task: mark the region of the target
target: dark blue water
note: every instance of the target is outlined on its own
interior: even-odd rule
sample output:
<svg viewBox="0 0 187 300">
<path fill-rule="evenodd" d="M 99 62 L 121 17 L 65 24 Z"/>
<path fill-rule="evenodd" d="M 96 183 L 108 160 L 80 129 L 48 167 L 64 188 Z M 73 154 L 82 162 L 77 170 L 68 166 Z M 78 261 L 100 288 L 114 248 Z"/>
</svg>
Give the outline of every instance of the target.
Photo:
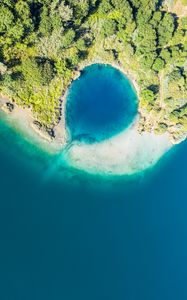
<svg viewBox="0 0 187 300">
<path fill-rule="evenodd" d="M 104 140 L 118 133 L 131 124 L 137 112 L 137 95 L 129 80 L 120 72 L 112 66 L 95 64 L 83 69 L 81 77 L 73 82 L 69 91 L 67 105 L 67 123 L 72 139 L 75 140 L 87 141 L 91 142 Z"/>
<path fill-rule="evenodd" d="M 187 142 L 177 146 L 161 160 L 157 166 L 150 170 L 132 177 L 116 177 L 106 178 L 88 175 L 66 167 L 61 162 L 63 154 L 49 155 L 30 143 L 20 134 L 9 128 L 0 118 L 0 299 L 5 300 L 115 300 L 187 300 L 187 294 L 187 154 Z M 106 134 L 111 135 L 114 131 L 106 129 L 103 122 L 98 125 L 98 131 L 93 130 L 93 124 L 90 123 L 89 132 L 82 130 L 88 121 L 87 116 L 81 115 L 79 120 L 70 128 L 73 136 L 88 134 L 94 139 L 102 138 L 99 134 L 101 127 L 106 139 Z M 119 115 L 113 114 L 119 127 L 129 125 L 125 107 L 125 114 Z M 102 113 L 102 104 L 96 99 L 98 110 Z M 118 118 L 125 116 L 124 122 L 120 126 Z M 123 86 L 125 80 L 116 73 Z M 79 85 L 81 91 L 81 79 L 76 84 L 76 90 Z M 120 107 L 124 102 L 120 100 L 116 105 Z M 95 115 L 90 111 L 93 123 Z M 113 101 L 109 94 L 107 89 L 106 94 Z M 113 107 L 114 103 L 110 102 L 109 106 Z M 98 73 L 106 71 L 102 68 Z M 113 129 L 112 121 L 109 128 Z M 108 70 L 112 74 L 116 71 Z"/>
<path fill-rule="evenodd" d="M 0 274 L 0 299 L 7 300 L 61 300 L 88 300 L 115 300 L 167 300 L 187 300 L 187 187 L 186 183 L 187 173 L 187 142 L 178 146 L 170 153 L 152 170 L 134 178 L 117 178 L 108 180 L 79 173 L 72 170 L 65 170 L 58 165 L 54 168 L 59 157 L 47 155 L 28 143 L 19 135 L 0 122 Z"/>
</svg>

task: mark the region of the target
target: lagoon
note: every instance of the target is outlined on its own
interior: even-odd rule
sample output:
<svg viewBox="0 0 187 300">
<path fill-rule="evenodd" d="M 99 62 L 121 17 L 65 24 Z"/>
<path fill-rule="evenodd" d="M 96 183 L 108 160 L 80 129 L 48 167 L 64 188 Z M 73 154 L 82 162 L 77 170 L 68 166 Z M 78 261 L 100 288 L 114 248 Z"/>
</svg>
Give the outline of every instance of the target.
<svg viewBox="0 0 187 300">
<path fill-rule="evenodd" d="M 91 65 L 91 66 L 84 68 L 79 78 L 73 82 L 69 90 L 67 97 L 66 114 L 67 124 L 70 134 L 72 140 L 84 141 L 90 143 L 101 141 L 109 138 L 123 130 L 131 124 L 137 113 L 137 108 L 138 104 L 136 91 L 130 82 L 129 79 L 118 70 L 108 65 L 96 64 Z"/>
<path fill-rule="evenodd" d="M 171 142 L 167 134 L 157 135 L 152 132 L 144 132 L 140 133 L 138 129 L 139 127 L 138 100 L 136 91 L 130 80 L 119 70 L 109 65 L 99 64 L 94 64 L 83 69 L 81 74 L 78 79 L 73 82 L 69 89 L 67 96 L 66 115 L 69 138 L 68 144 L 64 152 L 64 160 L 70 166 L 93 174 L 108 175 L 115 175 L 134 174 L 153 166 L 172 146 Z"/>
</svg>

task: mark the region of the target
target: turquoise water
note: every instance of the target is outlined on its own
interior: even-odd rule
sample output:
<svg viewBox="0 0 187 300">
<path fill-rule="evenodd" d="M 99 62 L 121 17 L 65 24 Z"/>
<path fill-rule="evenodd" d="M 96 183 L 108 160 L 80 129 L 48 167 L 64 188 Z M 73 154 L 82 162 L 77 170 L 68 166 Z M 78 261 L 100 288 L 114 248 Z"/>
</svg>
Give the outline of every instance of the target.
<svg viewBox="0 0 187 300">
<path fill-rule="evenodd" d="M 131 124 L 137 112 L 137 96 L 135 91 L 129 80 L 118 70 L 110 66 L 106 65 L 94 64 L 84 69 L 80 77 L 72 83 L 68 94 L 67 109 L 67 124 L 72 139 L 75 140 L 90 142 L 100 141 L 108 138 L 118 133 Z"/>
<path fill-rule="evenodd" d="M 187 296 L 186 280 L 187 276 L 187 188 L 186 181 L 187 175 L 187 141 L 165 156 L 153 170 L 132 178 L 122 177 L 108 180 L 83 174 L 70 170 L 61 168 L 57 163 L 59 157 L 47 155 L 28 143 L 19 135 L 0 122 L 0 190 L 0 298 L 4 300 L 39 300 L 43 299 L 88 300 L 102 299 L 129 300 L 166 300 L 185 300 Z"/>
<path fill-rule="evenodd" d="M 149 170 L 130 177 L 126 176 L 105 178 L 101 176 L 93 176 L 66 167 L 61 163 L 62 154 L 51 155 L 31 144 L 20 134 L 8 127 L 0 118 L 0 299 L 7 300 L 76 300 L 168 300 L 187 300 L 187 187 L 186 183 L 187 173 L 187 141 L 181 144 L 165 155 L 155 167 Z M 98 138 L 98 132 L 94 138 Z"/>
</svg>

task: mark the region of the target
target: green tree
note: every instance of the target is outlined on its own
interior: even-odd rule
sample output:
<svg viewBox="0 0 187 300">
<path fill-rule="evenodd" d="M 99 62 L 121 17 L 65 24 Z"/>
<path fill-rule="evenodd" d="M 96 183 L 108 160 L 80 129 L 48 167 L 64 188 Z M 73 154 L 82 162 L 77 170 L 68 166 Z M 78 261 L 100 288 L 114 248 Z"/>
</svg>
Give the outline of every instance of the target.
<svg viewBox="0 0 187 300">
<path fill-rule="evenodd" d="M 11 28 L 8 32 L 8 37 L 9 35 L 14 42 L 17 41 L 21 40 L 24 35 L 24 28 L 20 20 L 18 20 Z"/>
<path fill-rule="evenodd" d="M 150 24 L 147 24 L 143 25 L 139 25 L 136 31 L 135 39 L 135 43 L 139 49 L 140 51 L 142 48 L 142 52 L 146 52 L 155 51 L 156 47 L 156 40 L 157 38 L 155 29 Z"/>
<path fill-rule="evenodd" d="M 181 17 L 181 26 L 183 29 L 187 29 L 187 17 L 183 17 L 182 19 Z"/>
<path fill-rule="evenodd" d="M 140 58 L 138 54 L 138 58 L 140 62 L 142 68 L 146 70 L 150 70 L 151 69 L 154 62 L 156 58 L 156 52 L 149 52 L 145 54 L 140 56 Z"/>
<path fill-rule="evenodd" d="M 53 64 L 49 61 L 48 60 L 44 62 L 45 63 L 40 64 L 41 75 L 42 77 L 43 85 L 49 85 L 49 84 L 54 77 L 54 69 Z"/>
<path fill-rule="evenodd" d="M 34 58 L 29 58 L 27 59 L 22 61 L 21 70 L 22 73 L 25 81 L 28 87 L 29 86 L 33 88 L 33 90 L 36 86 L 37 88 L 41 86 L 43 82 L 42 74 L 40 70 L 39 66 Z"/>
<path fill-rule="evenodd" d="M 167 49 L 162 49 L 160 53 L 160 57 L 165 61 L 165 64 L 169 63 L 171 60 L 171 51 L 170 53 L 169 49 L 165 48 Z"/>
<path fill-rule="evenodd" d="M 148 89 L 143 89 L 145 90 L 142 90 L 141 94 L 141 98 L 145 101 L 151 103 L 153 103 L 155 99 L 155 94 L 153 93 L 154 92 Z"/>
<path fill-rule="evenodd" d="M 155 11 L 153 14 L 151 21 L 150 19 L 150 24 L 155 28 L 156 28 L 161 20 L 162 16 L 162 13 L 159 11 Z"/>
<path fill-rule="evenodd" d="M 163 17 L 158 26 L 158 31 L 157 29 L 158 35 L 158 41 L 160 46 L 164 46 L 168 44 L 172 38 L 175 28 L 175 21 L 173 15 L 169 13 L 165 13 Z"/>
<path fill-rule="evenodd" d="M 0 30 L 1 34 L 3 33 L 7 33 L 11 28 L 11 27 L 13 24 L 14 19 L 14 15 L 12 13 L 9 9 L 9 8 L 2 4 L 0 4 Z"/>
<path fill-rule="evenodd" d="M 70 21 L 73 17 L 73 12 L 72 8 L 71 8 L 62 1 L 59 6 L 58 8 L 58 12 L 60 16 L 61 17 L 63 22 L 65 22 Z"/>
<path fill-rule="evenodd" d="M 105 14 L 110 12 L 113 8 L 109 0 L 102 0 L 104 1 L 100 1 L 99 8 L 99 13 Z"/>
<path fill-rule="evenodd" d="M 50 35 L 52 32 L 52 21 L 50 16 L 49 7 L 43 6 L 42 9 L 41 15 L 40 15 L 41 17 L 39 29 L 40 33 L 45 36 L 46 35 Z"/>
<path fill-rule="evenodd" d="M 62 38 L 62 44 L 63 48 L 68 48 L 74 41 L 75 35 L 75 31 L 73 29 L 69 29 L 69 30 L 65 32 Z"/>
<path fill-rule="evenodd" d="M 162 70 L 164 68 L 165 64 L 164 60 L 162 58 L 158 57 L 155 61 L 153 65 L 153 69 L 158 72 Z"/>
<path fill-rule="evenodd" d="M 106 20 L 105 21 L 103 25 L 101 33 L 106 37 L 110 36 L 115 34 L 117 27 L 117 25 L 115 21 L 116 20 L 108 19 Z"/>
</svg>

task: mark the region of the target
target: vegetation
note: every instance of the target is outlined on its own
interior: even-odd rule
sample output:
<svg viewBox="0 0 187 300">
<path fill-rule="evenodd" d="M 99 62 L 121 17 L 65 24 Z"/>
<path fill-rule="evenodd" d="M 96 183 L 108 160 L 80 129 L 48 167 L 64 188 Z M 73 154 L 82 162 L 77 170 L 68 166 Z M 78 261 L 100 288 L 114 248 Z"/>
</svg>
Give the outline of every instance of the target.
<svg viewBox="0 0 187 300">
<path fill-rule="evenodd" d="M 178 139 L 187 133 L 187 16 L 180 17 L 169 12 L 160 0 L 42 0 L 2 0 L 0 4 L 0 92 L 8 96 L 21 106 L 31 107 L 37 119 L 46 127 L 52 127 L 58 122 L 60 115 L 60 97 L 66 90 L 78 69 L 85 64 L 97 61 L 102 61 L 106 63 L 116 63 L 134 75 L 139 87 L 140 105 L 139 109 L 142 117 L 142 130 L 154 130 L 159 133 L 169 131 L 174 138 Z"/>
</svg>

